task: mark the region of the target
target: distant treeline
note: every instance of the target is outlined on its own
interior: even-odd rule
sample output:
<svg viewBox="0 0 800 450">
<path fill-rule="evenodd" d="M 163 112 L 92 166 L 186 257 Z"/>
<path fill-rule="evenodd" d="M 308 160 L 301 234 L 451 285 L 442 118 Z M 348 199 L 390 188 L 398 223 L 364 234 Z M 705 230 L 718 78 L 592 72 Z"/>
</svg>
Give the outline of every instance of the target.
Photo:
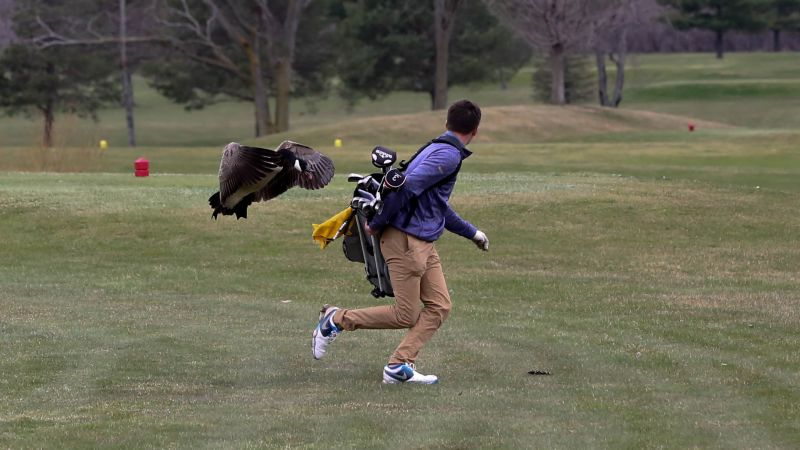
<svg viewBox="0 0 800 450">
<path fill-rule="evenodd" d="M 0 0 L 0 111 L 10 114 L 42 115 L 44 147 L 52 144 L 53 122 L 60 111 L 94 117 L 99 107 L 116 102 L 125 107 L 130 146 L 135 145 L 133 73 L 144 77 L 149 85 L 171 100 L 193 110 L 230 99 L 253 104 L 255 136 L 289 131 L 291 99 L 336 94 L 352 105 L 363 99 L 374 99 L 396 91 L 424 92 L 429 95 L 432 109 L 447 108 L 449 87 L 490 81 L 504 87 L 519 69 L 535 60 L 536 70 L 532 82 L 535 97 L 556 105 L 593 97 L 604 107 L 619 107 L 624 97 L 626 57 L 633 52 L 714 52 L 719 59 L 728 51 L 800 51 L 800 0 L 71 0 Z"/>
<path fill-rule="evenodd" d="M 686 52 L 715 52 L 714 32 L 702 30 L 678 30 L 666 24 L 660 23 L 653 23 L 629 33 L 627 40 L 628 50 L 633 53 Z M 774 36 L 772 31 L 764 31 L 755 33 L 743 32 L 730 32 L 723 37 L 726 51 L 735 52 L 774 51 Z M 785 32 L 781 37 L 783 51 L 800 51 L 800 32 Z"/>
</svg>

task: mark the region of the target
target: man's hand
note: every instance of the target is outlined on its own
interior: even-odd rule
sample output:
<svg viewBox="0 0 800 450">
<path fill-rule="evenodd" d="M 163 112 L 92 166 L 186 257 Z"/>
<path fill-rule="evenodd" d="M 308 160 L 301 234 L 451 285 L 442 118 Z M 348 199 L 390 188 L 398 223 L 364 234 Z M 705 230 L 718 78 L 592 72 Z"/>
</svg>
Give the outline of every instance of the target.
<svg viewBox="0 0 800 450">
<path fill-rule="evenodd" d="M 485 233 L 479 230 L 478 229 L 472 239 L 472 241 L 476 244 L 478 248 L 482 249 L 484 251 L 488 251 L 489 247 L 489 242 L 488 238 Z"/>
<path fill-rule="evenodd" d="M 364 229 L 367 234 L 371 236 L 375 236 L 376 233 L 369 227 L 368 223 L 365 222 L 364 225 Z"/>
</svg>

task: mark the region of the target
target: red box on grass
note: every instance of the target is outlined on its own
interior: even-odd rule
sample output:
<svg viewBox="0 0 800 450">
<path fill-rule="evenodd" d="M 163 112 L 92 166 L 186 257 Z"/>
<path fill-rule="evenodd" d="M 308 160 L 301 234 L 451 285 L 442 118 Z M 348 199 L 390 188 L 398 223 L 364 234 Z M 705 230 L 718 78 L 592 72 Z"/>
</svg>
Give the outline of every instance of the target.
<svg viewBox="0 0 800 450">
<path fill-rule="evenodd" d="M 149 176 L 149 160 L 144 158 L 140 158 L 134 161 L 135 177 L 145 177 Z"/>
</svg>

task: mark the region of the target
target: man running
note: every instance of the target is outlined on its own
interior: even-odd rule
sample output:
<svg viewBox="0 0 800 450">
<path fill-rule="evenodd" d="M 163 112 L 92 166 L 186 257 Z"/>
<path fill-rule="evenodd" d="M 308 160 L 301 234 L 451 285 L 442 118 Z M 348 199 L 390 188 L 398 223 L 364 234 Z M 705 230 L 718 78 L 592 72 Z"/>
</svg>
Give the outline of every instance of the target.
<svg viewBox="0 0 800 450">
<path fill-rule="evenodd" d="M 406 168 L 406 182 L 400 190 L 386 197 L 382 210 L 366 226 L 367 233 L 380 236 L 381 251 L 386 261 L 395 296 L 395 304 L 356 309 L 329 307 L 322 311 L 320 319 L 313 333 L 313 355 L 318 360 L 325 355 L 328 346 L 343 330 L 370 329 L 410 329 L 391 356 L 383 372 L 383 382 L 390 384 L 407 383 L 434 384 L 438 382 L 438 377 L 417 372 L 414 365 L 419 352 L 437 331 L 448 316 L 451 306 L 451 300 L 434 242 L 447 230 L 471 240 L 482 250 L 488 250 L 489 242 L 485 234 L 456 214 L 448 204 L 462 161 L 472 153 L 465 147 L 476 136 L 481 117 L 480 108 L 466 99 L 452 104 L 447 113 L 446 132 L 421 150 Z"/>
</svg>

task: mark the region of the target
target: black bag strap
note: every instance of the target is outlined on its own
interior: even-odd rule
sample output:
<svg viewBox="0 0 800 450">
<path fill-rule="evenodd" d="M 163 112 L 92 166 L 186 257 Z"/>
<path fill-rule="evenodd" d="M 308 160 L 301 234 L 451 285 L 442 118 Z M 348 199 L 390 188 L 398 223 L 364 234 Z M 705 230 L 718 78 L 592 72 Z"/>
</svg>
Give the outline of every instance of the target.
<svg viewBox="0 0 800 450">
<path fill-rule="evenodd" d="M 459 151 L 465 148 L 463 144 L 457 137 L 445 134 L 439 137 L 428 142 L 421 147 L 413 154 L 409 160 L 404 160 L 399 163 L 399 166 L 401 170 L 405 171 L 410 163 L 420 155 L 426 148 L 435 143 L 443 143 L 448 144 L 454 147 Z"/>
</svg>

